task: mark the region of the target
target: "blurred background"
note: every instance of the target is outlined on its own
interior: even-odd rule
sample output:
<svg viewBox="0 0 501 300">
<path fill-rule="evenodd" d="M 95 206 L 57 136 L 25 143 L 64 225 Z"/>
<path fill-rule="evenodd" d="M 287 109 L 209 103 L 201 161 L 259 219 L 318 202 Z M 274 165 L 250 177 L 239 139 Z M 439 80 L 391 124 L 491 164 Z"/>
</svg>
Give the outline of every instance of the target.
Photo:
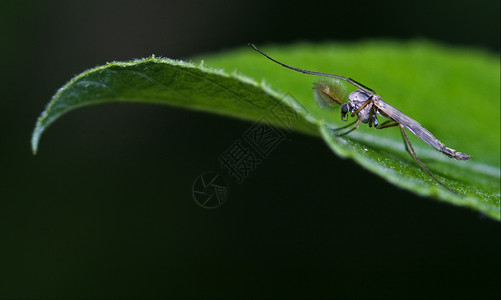
<svg viewBox="0 0 501 300">
<path fill-rule="evenodd" d="M 285 1 L 0 1 L 1 71 L 0 172 L 0 298 L 386 298 L 500 298 L 500 224 L 477 213 L 418 196 L 395 187 L 348 160 L 337 158 L 320 139 L 291 133 L 240 186 L 228 179 L 230 187 L 226 203 L 215 209 L 205 209 L 196 204 L 191 195 L 194 179 L 205 171 L 222 171 L 217 158 L 252 125 L 242 121 L 164 106 L 123 104 L 84 108 L 63 116 L 44 134 L 37 157 L 31 154 L 29 141 L 36 120 L 57 89 L 83 70 L 115 60 L 126 60 L 153 55 L 181 59 L 243 47 L 251 41 L 259 45 L 288 44 L 300 41 L 353 41 L 382 38 L 401 40 L 424 38 L 454 46 L 481 48 L 496 54 L 500 49 L 500 1 L 318 1 L 305 3 Z"/>
</svg>

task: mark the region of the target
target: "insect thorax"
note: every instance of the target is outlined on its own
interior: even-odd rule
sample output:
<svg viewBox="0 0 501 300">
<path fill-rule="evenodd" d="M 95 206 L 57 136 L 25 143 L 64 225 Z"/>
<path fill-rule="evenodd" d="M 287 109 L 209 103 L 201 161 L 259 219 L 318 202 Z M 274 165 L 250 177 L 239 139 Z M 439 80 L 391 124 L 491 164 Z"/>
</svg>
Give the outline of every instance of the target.
<svg viewBox="0 0 501 300">
<path fill-rule="evenodd" d="M 350 92 L 348 106 L 349 104 L 349 111 L 352 113 L 356 111 L 366 103 L 371 96 L 370 94 L 362 90 L 358 90 L 351 93 Z M 379 113 L 378 108 L 370 104 L 368 104 L 362 109 L 357 114 L 359 118 L 361 118 L 363 123 L 368 123 L 370 115 L 369 110 L 374 108 L 373 120 L 374 126 L 378 124 L 377 116 Z M 373 96 L 373 101 L 377 101 L 381 98 L 378 94 Z"/>
</svg>

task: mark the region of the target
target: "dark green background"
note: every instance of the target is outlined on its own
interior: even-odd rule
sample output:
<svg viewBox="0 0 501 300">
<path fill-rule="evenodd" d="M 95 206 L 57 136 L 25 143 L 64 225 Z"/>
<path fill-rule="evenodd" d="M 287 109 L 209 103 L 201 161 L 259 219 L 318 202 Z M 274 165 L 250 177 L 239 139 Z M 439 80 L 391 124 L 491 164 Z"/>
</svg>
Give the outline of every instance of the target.
<svg viewBox="0 0 501 300">
<path fill-rule="evenodd" d="M 0 1 L 1 72 L 0 165 L 0 298 L 273 298 L 500 298 L 500 224 L 472 211 L 420 197 L 396 188 L 359 167 L 354 162 L 337 158 L 320 139 L 291 133 L 240 186 L 231 181 L 229 198 L 220 209 L 208 210 L 199 207 L 190 196 L 193 180 L 202 172 L 214 170 L 226 174 L 217 160 L 250 127 L 251 123 L 168 107 L 149 105 L 110 105 L 83 109 L 66 115 L 44 134 L 37 157 L 31 155 L 29 141 L 37 117 L 56 90 L 74 75 L 102 63 L 156 55 L 182 59 L 244 46 L 250 41 L 259 45 L 305 41 L 355 41 L 368 38 L 426 38 L 452 45 L 483 48 L 498 54 L 500 47 L 500 1 L 367 2 L 337 1 L 294 2 L 156 1 Z"/>
</svg>

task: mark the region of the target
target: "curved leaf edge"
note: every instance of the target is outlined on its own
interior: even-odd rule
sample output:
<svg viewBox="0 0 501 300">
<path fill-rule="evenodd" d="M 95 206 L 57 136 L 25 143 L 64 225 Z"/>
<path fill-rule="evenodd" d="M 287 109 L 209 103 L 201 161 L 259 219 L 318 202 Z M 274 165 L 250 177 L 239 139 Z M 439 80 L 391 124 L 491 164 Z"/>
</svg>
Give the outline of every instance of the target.
<svg viewBox="0 0 501 300">
<path fill-rule="evenodd" d="M 285 97 L 265 82 L 264 78 L 260 83 L 252 78 L 240 73 L 236 71 L 229 73 L 222 69 L 205 66 L 203 59 L 199 64 L 180 60 L 151 56 L 151 57 L 131 60 L 129 61 L 113 61 L 97 67 L 89 69 L 75 76 L 60 88 L 58 90 L 47 105 L 37 120 L 31 139 L 31 146 L 33 154 L 37 154 L 41 136 L 46 129 L 56 120 L 64 114 L 81 107 L 96 105 L 93 103 L 88 103 L 81 105 L 76 105 L 69 108 L 59 115 L 51 116 L 50 113 L 55 104 L 67 88 L 92 73 L 101 71 L 111 67 L 126 67 L 151 62 L 191 69 L 197 69 L 207 73 L 235 79 L 255 87 L 260 87 L 265 92 L 281 102 L 287 102 L 286 104 L 290 106 L 312 124 L 314 119 L 306 113 L 300 104 L 296 100 L 291 97 Z M 299 130 L 304 133 L 316 136 L 321 135 L 315 130 Z M 114 102 L 112 99 L 108 102 Z M 101 101 L 99 104 L 105 103 Z"/>
<path fill-rule="evenodd" d="M 36 154 L 42 133 L 58 118 L 64 114 L 75 109 L 93 104 L 85 104 L 77 106 L 72 106 L 59 115 L 54 116 L 50 116 L 51 109 L 58 100 L 63 92 L 71 85 L 93 72 L 97 72 L 110 67 L 126 67 L 143 63 L 153 62 L 186 68 L 196 68 L 204 72 L 235 79 L 255 87 L 260 87 L 266 93 L 278 100 L 293 108 L 305 120 L 317 126 L 319 130 L 315 131 L 302 130 L 303 133 L 315 136 L 322 136 L 332 150 L 341 157 L 350 158 L 354 160 L 368 170 L 382 177 L 393 184 L 400 187 L 414 192 L 423 196 L 427 196 L 460 206 L 464 206 L 476 209 L 482 208 L 481 211 L 490 217 L 497 220 L 501 220 L 501 215 L 498 207 L 487 205 L 476 198 L 471 196 L 467 196 L 459 197 L 443 188 L 436 186 L 431 186 L 425 187 L 400 178 L 391 172 L 381 172 L 381 166 L 379 166 L 372 160 L 364 158 L 355 151 L 351 151 L 343 148 L 338 143 L 328 132 L 328 127 L 323 120 L 318 120 L 307 112 L 297 100 L 289 96 L 283 97 L 283 93 L 271 87 L 264 79 L 258 82 L 252 78 L 240 73 L 236 71 L 229 73 L 221 69 L 205 66 L 203 59 L 199 64 L 167 58 L 152 57 L 122 62 L 118 61 L 110 62 L 104 65 L 87 70 L 74 77 L 58 90 L 46 107 L 38 119 L 32 135 L 31 144 L 33 153 Z"/>
</svg>

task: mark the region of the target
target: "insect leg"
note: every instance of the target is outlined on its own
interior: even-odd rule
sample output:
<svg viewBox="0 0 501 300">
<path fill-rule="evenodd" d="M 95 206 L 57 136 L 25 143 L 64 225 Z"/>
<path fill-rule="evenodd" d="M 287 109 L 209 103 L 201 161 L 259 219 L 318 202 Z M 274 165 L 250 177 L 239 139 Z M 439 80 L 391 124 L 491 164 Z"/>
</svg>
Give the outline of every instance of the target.
<svg viewBox="0 0 501 300">
<path fill-rule="evenodd" d="M 339 131 L 347 128 L 350 127 L 355 124 L 358 120 L 355 121 L 349 124 L 338 128 L 332 129 L 333 132 Z"/>
<path fill-rule="evenodd" d="M 349 124 L 350 125 L 354 124 L 355 122 L 355 125 L 349 130 L 345 132 L 338 134 L 336 135 L 339 136 L 343 136 L 348 134 L 357 129 L 360 125 L 362 121 L 362 120 L 360 117 L 358 120 L 353 123 Z M 342 127 L 345 128 L 349 126 L 347 126 Z"/>
<path fill-rule="evenodd" d="M 347 131 L 337 135 L 339 136 L 343 136 L 348 134 L 357 129 L 370 111 L 372 111 L 373 107 L 372 101 L 370 104 L 369 103 L 371 99 L 367 100 L 361 108 L 368 105 L 369 104 L 370 105 L 368 109 L 364 114 L 364 115 L 360 117 L 358 116 L 357 115 L 358 119 L 356 122 L 354 127 Z M 361 110 L 360 107 L 357 111 L 357 112 Z"/>
<path fill-rule="evenodd" d="M 401 124 L 398 124 L 401 130 L 402 135 L 405 143 L 406 149 L 425 172 L 433 179 L 442 186 L 454 193 L 457 193 L 449 187 L 447 186 L 443 183 L 431 173 L 431 172 L 417 156 L 407 135 L 405 131 L 405 127 Z"/>
<path fill-rule="evenodd" d="M 389 128 L 392 127 L 397 126 L 400 124 L 398 123 L 393 120 L 388 120 L 379 125 L 374 128 L 379 129 Z"/>
<path fill-rule="evenodd" d="M 368 123 L 369 127 L 372 127 L 375 115 L 376 115 L 375 108 L 375 106 L 373 106 L 370 111 L 369 116 L 369 121 Z M 377 121 L 377 116 L 376 119 L 375 127 L 377 127 L 378 126 Z"/>
</svg>

